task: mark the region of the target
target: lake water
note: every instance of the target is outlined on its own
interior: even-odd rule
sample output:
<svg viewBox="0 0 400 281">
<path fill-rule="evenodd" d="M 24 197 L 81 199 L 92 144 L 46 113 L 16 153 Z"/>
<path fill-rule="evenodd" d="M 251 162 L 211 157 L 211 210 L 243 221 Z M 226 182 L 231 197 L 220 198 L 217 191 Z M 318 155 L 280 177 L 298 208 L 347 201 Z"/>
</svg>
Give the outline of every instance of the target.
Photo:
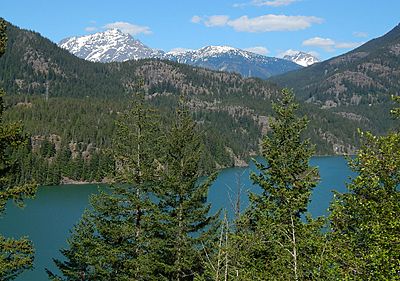
<svg viewBox="0 0 400 281">
<path fill-rule="evenodd" d="M 88 197 L 99 190 L 97 185 L 65 185 L 52 187 L 40 187 L 35 200 L 26 200 L 26 206 L 23 210 L 16 207 L 11 203 L 7 206 L 6 213 L 0 221 L 0 232 L 7 237 L 19 237 L 27 235 L 33 242 L 36 250 L 34 270 L 25 272 L 18 277 L 16 281 L 39 281 L 48 280 L 44 268 L 55 269 L 52 258 L 60 258 L 59 249 L 66 246 L 66 240 L 69 235 L 69 231 L 82 215 L 83 211 L 88 205 Z M 313 216 L 326 215 L 328 206 L 332 198 L 332 190 L 345 192 L 345 184 L 353 174 L 348 168 L 346 160 L 342 157 L 313 157 L 310 164 L 319 167 L 321 182 L 313 193 L 309 209 Z M 231 218 L 233 213 L 232 202 L 235 202 L 238 186 L 242 186 L 241 211 L 248 205 L 247 192 L 256 192 L 260 189 L 252 185 L 248 175 L 255 168 L 252 164 L 249 168 L 232 168 L 222 170 L 210 190 L 209 200 L 212 204 L 212 212 L 222 208 L 226 208 Z"/>
</svg>

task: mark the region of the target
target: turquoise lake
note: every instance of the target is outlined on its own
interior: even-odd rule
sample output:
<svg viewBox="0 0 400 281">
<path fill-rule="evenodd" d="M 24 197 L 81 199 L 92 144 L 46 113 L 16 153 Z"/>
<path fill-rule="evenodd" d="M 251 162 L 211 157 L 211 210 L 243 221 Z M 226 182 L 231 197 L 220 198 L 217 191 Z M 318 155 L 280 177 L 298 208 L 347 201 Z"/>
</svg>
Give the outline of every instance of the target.
<svg viewBox="0 0 400 281">
<path fill-rule="evenodd" d="M 66 246 L 66 240 L 69 235 L 69 231 L 82 215 L 84 209 L 88 207 L 88 197 L 99 190 L 97 185 L 62 185 L 64 186 L 40 187 L 35 200 L 26 200 L 26 206 L 23 210 L 15 207 L 12 203 L 8 204 L 5 215 L 0 220 L 0 232 L 7 237 L 15 237 L 28 236 L 33 242 L 36 250 L 34 270 L 25 272 L 18 277 L 16 281 L 39 281 L 48 280 L 44 268 L 55 269 L 52 258 L 60 258 L 59 249 Z M 315 189 L 309 206 L 309 210 L 313 216 L 327 215 L 328 206 L 333 197 L 332 190 L 342 192 L 346 191 L 345 182 L 349 182 L 349 178 L 355 176 L 348 167 L 346 159 L 342 157 L 313 157 L 310 164 L 319 168 L 321 179 L 319 186 Z M 242 187 L 241 210 L 245 209 L 248 204 L 247 192 L 258 192 L 260 188 L 253 186 L 249 178 L 250 171 L 254 170 L 254 165 L 247 168 L 231 168 L 222 170 L 210 190 L 209 197 L 213 212 L 221 208 L 226 208 L 231 217 L 233 213 L 232 201 L 235 201 L 235 193 L 239 182 Z"/>
</svg>

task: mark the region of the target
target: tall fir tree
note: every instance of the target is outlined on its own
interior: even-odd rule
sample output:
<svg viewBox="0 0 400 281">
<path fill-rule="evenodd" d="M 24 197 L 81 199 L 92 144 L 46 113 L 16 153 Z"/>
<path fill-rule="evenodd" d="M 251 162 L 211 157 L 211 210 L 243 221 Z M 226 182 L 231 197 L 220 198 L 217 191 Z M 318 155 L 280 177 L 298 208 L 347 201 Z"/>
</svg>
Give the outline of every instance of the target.
<svg viewBox="0 0 400 281">
<path fill-rule="evenodd" d="M 155 187 L 160 163 L 157 159 L 160 151 L 158 143 L 160 136 L 157 120 L 154 110 L 147 105 L 143 93 L 139 93 L 135 98 L 132 106 L 127 113 L 122 115 L 116 123 L 116 133 L 114 138 L 113 151 L 116 165 L 114 182 L 111 192 L 103 192 L 90 198 L 92 210 L 87 211 L 80 223 L 76 226 L 69 241 L 69 249 L 61 250 L 67 261 L 63 262 L 56 260 L 56 264 L 66 279 L 63 279 L 48 271 L 51 280 L 164 280 L 157 277 L 159 268 L 158 263 L 159 259 L 154 248 L 158 245 L 159 233 L 157 205 L 152 195 L 156 193 Z"/>
<path fill-rule="evenodd" d="M 375 136 L 369 132 L 361 133 L 362 145 L 355 158 L 349 161 L 350 167 L 358 174 L 347 187 L 349 192 L 344 194 L 336 193 L 335 198 L 331 206 L 331 231 L 333 265 L 337 268 L 341 280 L 400 280 L 400 176 L 400 133 L 396 131 L 383 136 Z M 398 108 L 392 110 L 396 117 L 400 117 L 400 112 Z M 396 101 L 400 101 L 397 96 Z"/>
<path fill-rule="evenodd" d="M 278 102 L 273 105 L 275 112 L 275 118 L 270 120 L 270 131 L 264 137 L 262 143 L 262 155 L 266 163 L 254 160 L 259 173 L 252 173 L 251 178 L 255 184 L 261 187 L 262 191 L 261 195 L 251 194 L 250 199 L 250 207 L 239 220 L 237 232 L 232 236 L 234 261 L 231 261 L 237 280 L 297 280 L 324 280 L 322 267 L 324 263 L 323 250 L 324 240 L 321 231 L 324 222 L 321 218 L 314 220 L 306 213 L 311 194 L 319 179 L 318 169 L 309 165 L 309 161 L 314 152 L 314 148 L 308 140 L 302 140 L 302 134 L 307 125 L 307 118 L 297 118 L 295 113 L 298 106 L 294 101 L 294 95 L 290 90 L 284 89 Z"/>
<path fill-rule="evenodd" d="M 210 215 L 210 205 L 207 201 L 208 191 L 217 174 L 215 174 L 205 179 L 199 180 L 202 175 L 200 167 L 203 148 L 200 134 L 196 131 L 196 124 L 192 119 L 185 105 L 185 98 L 181 96 L 172 126 L 167 134 L 163 162 L 163 170 L 161 179 L 160 200 L 159 204 L 163 213 L 162 224 L 163 238 L 161 248 L 164 256 L 162 268 L 164 272 L 163 276 L 168 280 L 193 280 L 196 275 L 202 275 L 204 268 L 203 258 L 205 254 L 205 250 L 215 238 L 216 229 L 218 225 L 218 214 Z"/>
<path fill-rule="evenodd" d="M 9 200 L 14 200 L 19 206 L 23 206 L 23 198 L 33 197 L 36 191 L 36 185 L 32 183 L 22 183 L 18 185 L 14 184 L 16 175 L 20 173 L 19 168 L 15 161 L 11 161 L 10 156 L 13 150 L 17 149 L 25 145 L 27 141 L 27 137 L 23 134 L 21 125 L 17 123 L 4 124 L 3 117 L 4 106 L 3 97 L 5 92 L 0 88 L 0 215 L 5 212 L 6 205 Z M 0 280 L 12 280 L 24 270 L 32 268 L 34 253 L 32 242 L 25 237 L 19 239 L 7 238 L 0 235 Z M 7 37 L 6 34 L 6 24 L 4 20 L 0 18 L 0 57 L 5 53 Z"/>
</svg>

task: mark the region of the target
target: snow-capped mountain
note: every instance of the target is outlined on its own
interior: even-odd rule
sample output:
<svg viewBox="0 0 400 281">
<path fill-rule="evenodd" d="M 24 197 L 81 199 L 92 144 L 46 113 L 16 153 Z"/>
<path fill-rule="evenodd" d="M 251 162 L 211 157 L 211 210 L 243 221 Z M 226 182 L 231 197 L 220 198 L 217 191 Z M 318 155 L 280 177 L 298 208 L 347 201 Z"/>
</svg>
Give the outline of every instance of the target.
<svg viewBox="0 0 400 281">
<path fill-rule="evenodd" d="M 292 51 L 284 56 L 283 59 L 285 59 L 293 62 L 305 67 L 309 66 L 315 63 L 320 62 L 320 60 L 311 54 L 300 51 Z"/>
<path fill-rule="evenodd" d="M 164 52 L 157 50 L 148 47 L 138 40 L 136 40 L 130 35 L 124 33 L 117 29 L 111 29 L 106 31 L 84 36 L 67 38 L 61 41 L 58 45 L 75 55 L 86 60 L 98 62 L 108 62 L 117 61 L 121 62 L 133 59 L 154 58 L 152 57 L 162 56 Z"/>
<path fill-rule="evenodd" d="M 240 49 L 227 46 L 207 46 L 197 50 L 180 51 L 167 52 L 164 58 L 181 63 L 208 68 L 215 70 L 224 71 L 235 72 L 247 77 L 253 77 L 266 78 L 293 70 L 298 69 L 298 65 L 292 62 L 286 60 L 273 57 L 268 57 Z"/>
<path fill-rule="evenodd" d="M 301 67 L 297 64 L 287 60 L 273 57 L 268 57 L 240 49 L 227 46 L 209 46 L 196 50 L 176 50 L 166 53 L 162 51 L 150 48 L 138 40 L 134 39 L 131 35 L 124 33 L 117 29 L 112 29 L 106 31 L 80 37 L 72 37 L 62 40 L 58 45 L 73 54 L 86 60 L 101 62 L 125 61 L 134 59 L 155 58 L 164 59 L 186 64 L 222 71 L 235 72 L 247 77 L 253 77 L 266 78 L 300 68 Z"/>
<path fill-rule="evenodd" d="M 211 58 L 215 58 L 223 56 L 229 56 L 234 57 L 236 56 L 246 58 L 250 58 L 256 56 L 261 56 L 256 54 L 246 51 L 228 46 L 207 46 L 197 50 L 191 50 L 183 51 L 181 50 L 177 51 L 173 51 L 166 53 L 166 57 L 172 60 L 175 60 L 180 63 L 190 64 L 197 63 L 200 61 L 207 61 Z"/>
</svg>

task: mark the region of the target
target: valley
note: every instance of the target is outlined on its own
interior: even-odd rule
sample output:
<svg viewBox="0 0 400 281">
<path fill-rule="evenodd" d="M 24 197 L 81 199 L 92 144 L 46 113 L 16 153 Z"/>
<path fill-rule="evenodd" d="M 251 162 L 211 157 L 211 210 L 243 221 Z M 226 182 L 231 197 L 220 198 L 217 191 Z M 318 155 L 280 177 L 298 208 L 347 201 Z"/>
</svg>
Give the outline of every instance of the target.
<svg viewBox="0 0 400 281">
<path fill-rule="evenodd" d="M 137 84 L 140 79 L 144 79 L 144 88 L 151 104 L 160 110 L 167 121 L 177 101 L 179 94 L 185 94 L 188 98 L 188 105 L 206 141 L 207 153 L 204 162 L 204 169 L 209 170 L 214 167 L 225 167 L 246 165 L 252 156 L 259 154 L 258 144 L 262 133 L 268 131 L 268 125 L 272 110 L 271 104 L 279 92 L 279 87 L 275 84 L 255 78 L 246 78 L 234 73 L 219 72 L 163 60 L 148 59 L 109 63 L 95 63 L 79 59 L 38 34 L 9 25 L 8 32 L 9 39 L 8 50 L 0 62 L 0 78 L 5 89 L 9 94 L 6 100 L 9 108 L 6 112 L 7 120 L 20 120 L 25 124 L 25 128 L 36 140 L 35 145 L 40 147 L 43 141 L 50 142 L 56 151 L 46 156 L 46 152 L 34 157 L 40 164 L 39 174 L 53 175 L 39 181 L 42 183 L 55 184 L 64 177 L 74 180 L 100 180 L 105 177 L 106 169 L 100 175 L 96 171 L 105 164 L 92 164 L 97 162 L 108 163 L 107 156 L 98 154 L 110 145 L 113 132 L 113 123 L 119 112 L 123 112 L 132 94 L 138 90 Z M 317 146 L 317 151 L 319 155 L 354 154 L 358 143 L 357 128 L 378 131 L 376 125 L 379 119 L 369 117 L 370 122 L 366 122 L 356 113 L 337 112 L 323 109 L 311 103 L 303 103 L 301 110 L 302 115 L 306 112 L 311 122 L 306 134 Z M 77 166 L 87 166 L 85 172 L 66 172 Z M 54 161 L 49 166 L 47 158 L 54 157 L 60 159 L 65 150 L 64 161 Z M 54 142 L 53 134 L 59 139 L 59 145 Z M 26 165 L 32 166 L 29 160 Z"/>
<path fill-rule="evenodd" d="M 400 25 L 395 13 L 400 7 L 396 1 L 365 0 L 362 4 L 350 1 L 289 0 L 153 1 L 34 1 L 17 0 L 2 2 L 0 20 L 0 280 L 103 281 L 218 281 L 399 280 L 400 184 Z"/>
</svg>

